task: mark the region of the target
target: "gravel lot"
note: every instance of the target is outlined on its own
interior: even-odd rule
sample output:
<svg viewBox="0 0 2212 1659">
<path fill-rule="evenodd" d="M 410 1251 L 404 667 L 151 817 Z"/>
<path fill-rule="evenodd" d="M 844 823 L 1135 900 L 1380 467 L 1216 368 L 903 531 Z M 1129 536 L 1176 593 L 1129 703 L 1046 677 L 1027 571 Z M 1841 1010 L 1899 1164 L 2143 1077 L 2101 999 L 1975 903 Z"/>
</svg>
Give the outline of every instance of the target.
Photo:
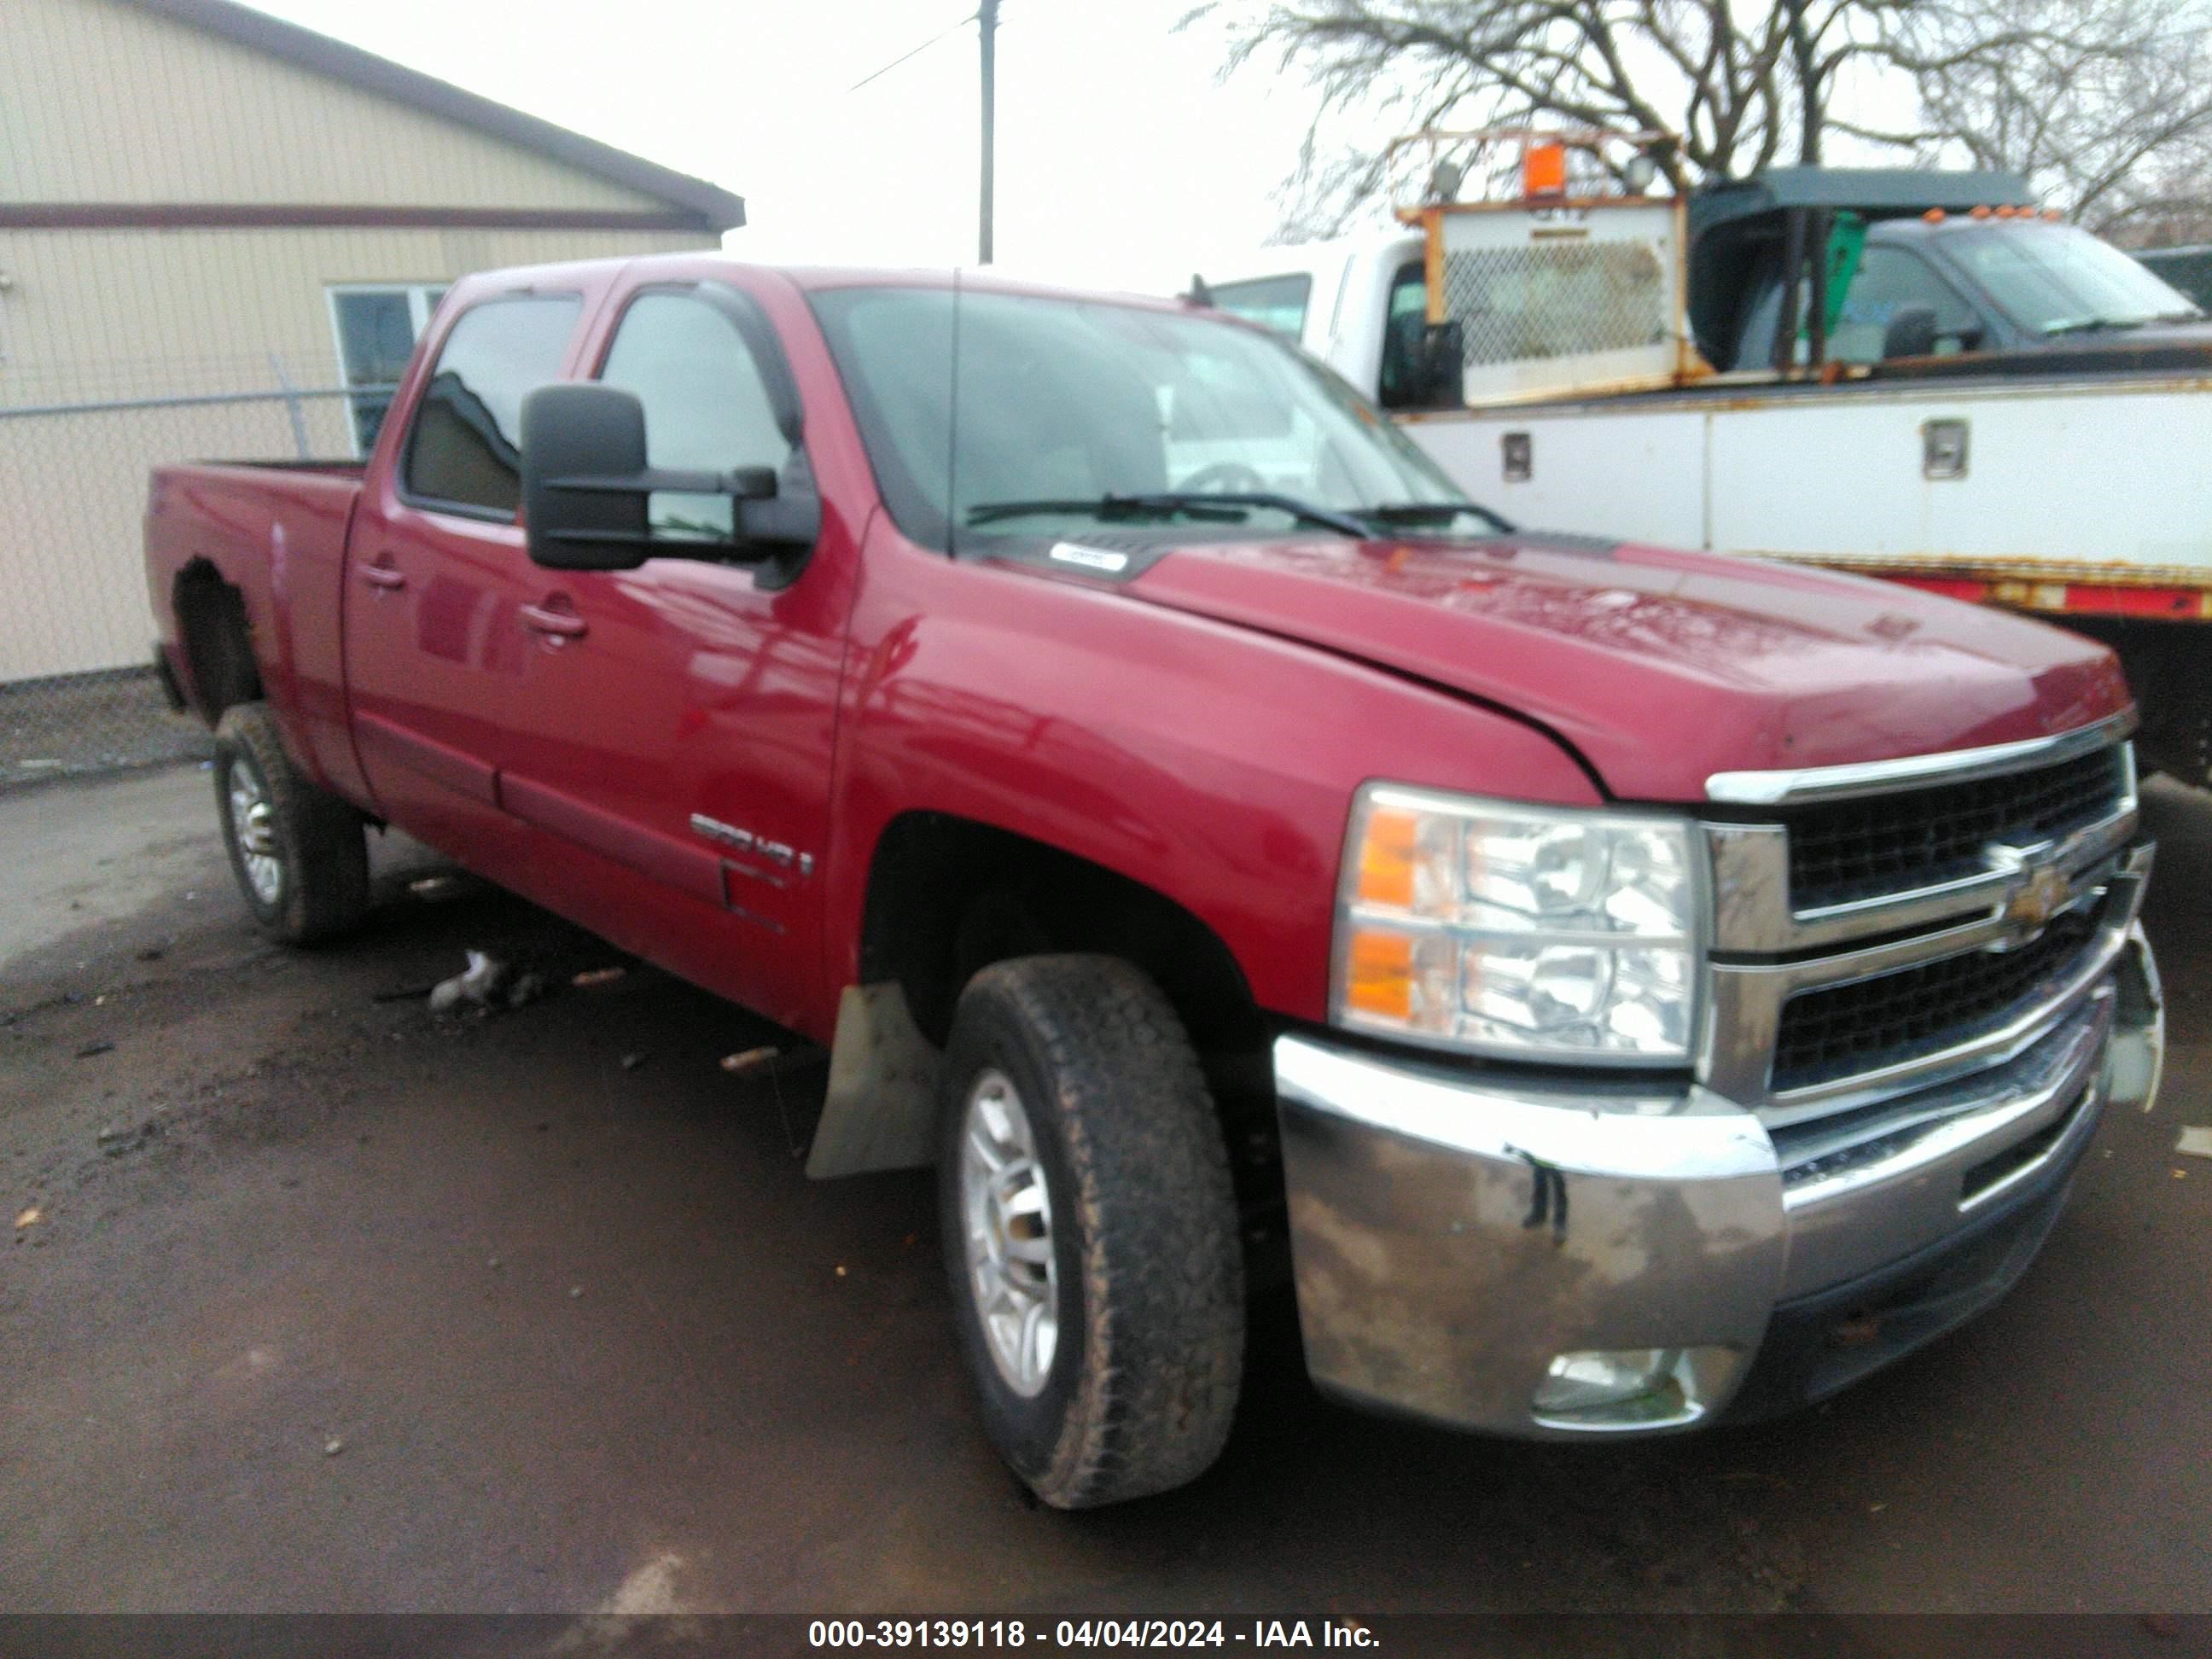
<svg viewBox="0 0 2212 1659">
<path fill-rule="evenodd" d="M 718 1058 L 780 1037 L 749 1016 L 637 964 L 609 985 L 569 988 L 573 975 L 623 959 L 538 910 L 463 879 L 419 895 L 429 858 L 395 841 L 379 854 L 385 900 L 363 937 L 306 955 L 267 947 L 248 927 L 216 838 L 208 775 L 188 767 L 0 794 L 15 884 L 0 935 L 0 1202 L 37 1217 L 5 1236 L 3 1610 L 958 1611 L 1048 1617 L 1073 1610 L 2212 1612 L 2211 1162 L 2174 1156 L 2179 1126 L 2210 1122 L 2212 798 L 2156 785 L 2148 813 L 2163 844 L 2149 921 L 2167 976 L 2172 1049 L 2159 1109 L 2108 1119 L 2044 1258 L 2012 1297 L 1977 1325 L 1812 1415 L 1658 1444 L 1565 1449 L 1485 1443 L 1352 1415 L 1318 1400 L 1301 1374 L 1288 1307 L 1261 1309 L 1245 1407 L 1224 1464 L 1191 1490 L 1073 1517 L 1031 1509 L 981 1442 L 950 1342 L 926 1176 L 811 1184 L 799 1167 L 822 1086 L 817 1066 L 732 1079 Z M 472 945 L 524 959 L 564 989 L 495 1019 L 439 1020 L 401 993 L 456 972 Z"/>
</svg>

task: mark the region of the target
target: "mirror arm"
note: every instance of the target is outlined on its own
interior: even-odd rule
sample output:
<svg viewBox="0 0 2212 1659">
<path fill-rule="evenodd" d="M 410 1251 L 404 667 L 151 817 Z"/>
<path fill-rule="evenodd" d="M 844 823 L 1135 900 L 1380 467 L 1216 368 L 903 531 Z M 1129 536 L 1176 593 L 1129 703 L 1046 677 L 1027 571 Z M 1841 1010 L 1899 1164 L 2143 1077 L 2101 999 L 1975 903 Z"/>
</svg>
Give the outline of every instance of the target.
<svg viewBox="0 0 2212 1659">
<path fill-rule="evenodd" d="M 648 532 L 642 534 L 612 531 L 550 529 L 534 532 L 537 539 L 544 542 L 588 545 L 611 544 L 646 548 L 654 548 L 660 544 Z"/>
<path fill-rule="evenodd" d="M 574 493 L 630 494 L 676 493 L 728 495 L 741 501 L 769 499 L 776 495 L 776 477 L 773 468 L 742 467 L 726 473 L 650 468 L 623 475 L 596 475 L 545 479 L 544 488 Z"/>
<path fill-rule="evenodd" d="M 641 548 L 650 557 L 757 562 L 771 557 L 776 549 L 811 549 L 820 537 L 823 518 L 821 499 L 811 494 L 772 497 L 741 497 L 734 537 L 727 542 L 694 541 L 647 532 L 641 534 L 607 531 L 551 529 L 537 532 L 542 541 L 588 545 L 613 544 Z M 677 480 L 674 483 L 655 482 L 650 488 L 708 494 L 691 481 L 711 475 L 678 473 L 648 475 Z M 604 481 L 586 479 L 577 481 L 580 488 L 592 488 Z M 558 481 L 547 481 L 550 488 L 566 487 Z"/>
</svg>

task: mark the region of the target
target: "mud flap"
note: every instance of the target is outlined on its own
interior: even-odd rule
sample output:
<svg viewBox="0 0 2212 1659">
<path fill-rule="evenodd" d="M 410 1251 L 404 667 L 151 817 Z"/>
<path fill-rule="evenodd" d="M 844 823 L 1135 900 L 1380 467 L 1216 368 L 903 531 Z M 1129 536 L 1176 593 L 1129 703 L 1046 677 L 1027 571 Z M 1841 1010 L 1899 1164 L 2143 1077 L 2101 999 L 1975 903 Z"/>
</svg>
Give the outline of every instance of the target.
<svg viewBox="0 0 2212 1659">
<path fill-rule="evenodd" d="M 842 995 L 823 1109 L 809 1154 L 805 1172 L 816 1180 L 888 1170 L 928 1167 L 934 1162 L 938 1073 L 941 1053 L 916 1029 L 897 983 L 846 987 Z"/>
</svg>

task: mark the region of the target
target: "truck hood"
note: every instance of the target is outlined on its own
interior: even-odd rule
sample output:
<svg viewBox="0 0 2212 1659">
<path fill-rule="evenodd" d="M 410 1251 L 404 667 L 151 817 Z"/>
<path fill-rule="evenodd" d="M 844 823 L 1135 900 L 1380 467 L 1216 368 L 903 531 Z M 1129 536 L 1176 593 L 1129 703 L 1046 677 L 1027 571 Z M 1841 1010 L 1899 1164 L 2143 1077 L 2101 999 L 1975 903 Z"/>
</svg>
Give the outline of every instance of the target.
<svg viewBox="0 0 2212 1659">
<path fill-rule="evenodd" d="M 1875 580 L 1766 562 L 1557 536 L 1514 535 L 1476 542 L 1310 540 L 1188 545 L 1160 560 L 1124 590 L 1158 604 L 1298 641 L 1436 684 L 1540 725 L 1577 751 L 1616 799 L 1699 801 L 1712 773 L 1874 761 L 2024 739 L 2077 728 L 2126 708 L 2130 699 L 2116 661 L 2102 646 L 2038 623 Z"/>
</svg>

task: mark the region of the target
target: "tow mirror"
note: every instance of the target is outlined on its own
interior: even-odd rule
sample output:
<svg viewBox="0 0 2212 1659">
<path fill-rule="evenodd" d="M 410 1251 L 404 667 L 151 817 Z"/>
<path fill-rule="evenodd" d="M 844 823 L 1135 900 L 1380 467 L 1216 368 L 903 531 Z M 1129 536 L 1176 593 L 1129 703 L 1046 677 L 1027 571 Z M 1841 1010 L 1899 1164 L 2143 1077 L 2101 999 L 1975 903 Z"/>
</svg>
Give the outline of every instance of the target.
<svg viewBox="0 0 2212 1659">
<path fill-rule="evenodd" d="M 810 494 L 779 500 L 776 472 L 757 465 L 716 472 L 657 469 L 648 465 L 645 416 L 635 394 L 593 381 L 543 386 L 525 397 L 521 422 L 521 466 L 526 545 L 534 563 L 556 569 L 614 570 L 635 568 L 653 556 L 703 557 L 758 563 L 781 548 L 811 547 L 820 530 L 820 503 Z M 653 536 L 648 512 L 649 497 L 659 492 L 732 497 L 734 535 L 726 540 Z"/>
<path fill-rule="evenodd" d="M 1933 356 L 1937 336 L 1935 308 L 1925 305 L 1906 305 L 1899 307 L 1890 318 L 1884 331 L 1881 356 L 1884 360 Z"/>
<path fill-rule="evenodd" d="M 1422 345 L 1425 405 L 1434 408 L 1458 407 L 1465 404 L 1464 380 L 1465 364 L 1462 323 L 1457 319 L 1425 325 Z"/>
<path fill-rule="evenodd" d="M 522 410 L 520 449 L 525 527 L 529 557 L 542 567 L 565 569 L 627 569 L 643 563 L 649 544 L 646 490 L 623 486 L 647 465 L 643 405 L 634 394 L 592 383 L 544 386 L 525 397 Z"/>
<path fill-rule="evenodd" d="M 1457 319 L 1431 324 L 1418 313 L 1404 313 L 1388 319 L 1379 400 L 1388 408 L 1422 409 L 1455 407 L 1464 403 L 1463 327 Z"/>
</svg>

